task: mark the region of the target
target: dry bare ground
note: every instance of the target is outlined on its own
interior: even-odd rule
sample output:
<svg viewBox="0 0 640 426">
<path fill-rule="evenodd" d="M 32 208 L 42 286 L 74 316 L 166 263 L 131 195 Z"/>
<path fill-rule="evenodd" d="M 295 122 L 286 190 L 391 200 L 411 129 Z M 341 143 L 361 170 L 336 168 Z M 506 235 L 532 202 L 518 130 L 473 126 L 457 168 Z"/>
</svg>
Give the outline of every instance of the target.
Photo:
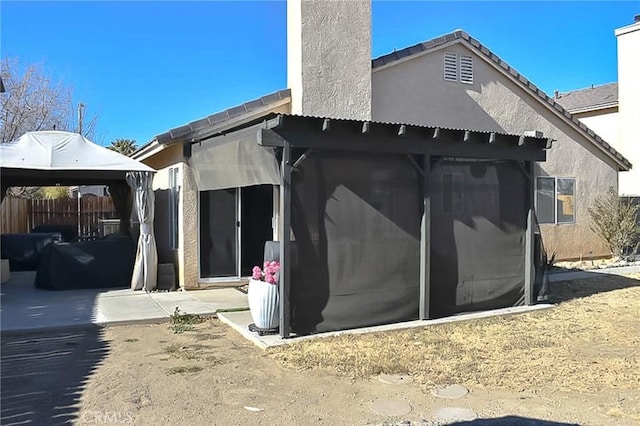
<svg viewBox="0 0 640 426">
<path fill-rule="evenodd" d="M 271 351 L 272 357 L 288 366 L 301 369 L 329 368 L 352 377 L 366 377 L 381 373 L 406 373 L 414 377 L 419 383 L 430 386 L 445 383 L 462 383 L 472 387 L 484 387 L 517 389 L 542 386 L 558 391 L 590 392 L 605 388 L 638 389 L 640 385 L 640 287 L 622 288 L 635 283 L 624 277 L 607 277 L 609 287 L 621 289 L 564 302 L 554 309 L 523 314 L 445 324 L 422 328 L 364 335 L 351 335 L 308 341 Z M 602 284 L 598 278 L 555 284 L 554 297 L 562 300 L 573 297 L 575 293 L 595 293 Z"/>
<path fill-rule="evenodd" d="M 271 424 L 293 425 L 318 424 L 357 425 L 399 424 L 403 420 L 427 426 L 435 409 L 447 406 L 469 407 L 485 419 L 519 415 L 499 424 L 525 424 L 523 418 L 569 423 L 601 425 L 640 425 L 640 325 L 640 274 L 632 278 L 603 277 L 582 282 L 553 284 L 558 300 L 577 299 L 563 302 L 555 309 L 514 316 L 473 321 L 389 333 L 316 339 L 266 351 L 256 348 L 214 318 L 196 325 L 182 324 L 177 327 L 168 324 L 107 327 L 88 340 L 80 334 L 3 338 L 3 425 L 27 418 L 19 412 L 39 412 L 32 424 L 55 424 L 64 419 L 80 424 L 193 425 L 220 425 Z M 414 409 L 401 417 L 386 417 L 371 411 L 371 404 L 378 399 L 406 400 Z M 458 400 L 440 400 L 430 393 L 433 386 L 455 383 L 466 385 L 472 393 Z M 49 366 L 51 375 L 47 382 L 32 371 L 45 360 L 53 359 L 55 339 L 65 341 L 64 352 L 70 355 Z M 413 384 L 389 385 L 376 380 L 379 372 L 406 373 L 414 379 Z M 46 346 L 39 348 L 29 347 L 31 341 Z M 25 356 L 36 354 L 31 365 Z M 607 292 L 586 296 L 602 289 Z M 45 389 L 42 399 L 38 385 Z"/>
</svg>

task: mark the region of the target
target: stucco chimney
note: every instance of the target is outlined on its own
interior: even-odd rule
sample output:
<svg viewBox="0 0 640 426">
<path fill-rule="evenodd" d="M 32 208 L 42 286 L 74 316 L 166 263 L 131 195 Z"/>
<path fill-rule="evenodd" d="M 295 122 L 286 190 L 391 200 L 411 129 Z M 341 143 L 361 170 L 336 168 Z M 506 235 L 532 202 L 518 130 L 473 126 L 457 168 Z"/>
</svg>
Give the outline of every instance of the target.
<svg viewBox="0 0 640 426">
<path fill-rule="evenodd" d="M 619 177 L 619 191 L 621 195 L 627 195 L 640 196 L 640 136 L 638 132 L 638 121 L 640 117 L 640 70 L 640 26 L 640 20 L 635 19 L 634 23 L 616 30 L 618 53 L 618 90 L 619 132 L 619 151 L 632 163 L 633 169 L 629 172 L 621 173 Z"/>
<path fill-rule="evenodd" d="M 287 78 L 292 98 L 292 113 L 306 115 L 365 120 L 371 120 L 371 0 L 287 0 Z"/>
</svg>

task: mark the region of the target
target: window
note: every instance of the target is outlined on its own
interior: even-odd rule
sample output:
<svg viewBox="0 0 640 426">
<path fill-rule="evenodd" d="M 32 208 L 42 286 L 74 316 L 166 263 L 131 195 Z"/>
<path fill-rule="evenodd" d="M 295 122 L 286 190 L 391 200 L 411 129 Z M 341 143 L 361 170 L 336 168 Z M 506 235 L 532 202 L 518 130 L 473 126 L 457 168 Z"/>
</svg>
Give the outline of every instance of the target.
<svg viewBox="0 0 640 426">
<path fill-rule="evenodd" d="M 536 210 L 539 223 L 556 223 L 560 224 L 565 223 L 575 223 L 575 178 L 538 177 L 536 180 Z"/>
<path fill-rule="evenodd" d="M 179 167 L 174 167 L 169 169 L 169 184 L 170 188 L 169 195 L 169 207 L 170 229 L 170 240 L 171 248 L 175 249 L 179 248 L 179 210 L 180 188 Z"/>
<path fill-rule="evenodd" d="M 444 52 L 444 79 L 447 81 L 459 82 L 466 84 L 473 84 L 473 57 L 469 55 L 459 55 L 453 52 Z"/>
<path fill-rule="evenodd" d="M 457 61 L 457 54 L 450 52 L 444 52 L 444 79 L 448 81 L 457 81 L 458 77 L 458 73 L 457 72 L 458 68 Z"/>
<path fill-rule="evenodd" d="M 442 178 L 442 208 L 444 214 L 451 214 L 463 212 L 463 175 L 456 173 L 443 173 Z"/>
</svg>

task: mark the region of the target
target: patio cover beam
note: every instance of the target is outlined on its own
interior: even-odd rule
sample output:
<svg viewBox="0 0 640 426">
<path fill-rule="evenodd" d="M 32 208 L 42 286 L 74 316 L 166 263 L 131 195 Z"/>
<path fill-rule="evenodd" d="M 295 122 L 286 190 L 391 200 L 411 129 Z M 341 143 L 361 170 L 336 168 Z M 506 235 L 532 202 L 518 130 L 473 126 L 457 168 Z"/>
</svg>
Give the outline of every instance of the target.
<svg viewBox="0 0 640 426">
<path fill-rule="evenodd" d="M 283 147 L 286 139 L 292 148 L 389 153 L 399 153 L 454 157 L 505 160 L 532 161 L 546 161 L 545 149 L 549 141 L 544 138 L 493 133 L 472 131 L 405 125 L 400 133 L 397 125 L 370 122 L 368 131 L 363 133 L 363 121 L 331 120 L 329 127 L 323 125 L 324 119 L 316 118 L 280 115 L 273 119 L 265 121 L 262 128 L 258 130 L 258 144 L 270 147 Z"/>
</svg>

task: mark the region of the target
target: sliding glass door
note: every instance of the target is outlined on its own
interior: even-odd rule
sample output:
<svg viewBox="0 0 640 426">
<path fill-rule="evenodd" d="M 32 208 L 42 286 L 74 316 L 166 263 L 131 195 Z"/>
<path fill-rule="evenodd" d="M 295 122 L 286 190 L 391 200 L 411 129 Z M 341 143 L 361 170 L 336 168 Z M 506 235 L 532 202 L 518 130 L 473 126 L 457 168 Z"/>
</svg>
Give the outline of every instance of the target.
<svg viewBox="0 0 640 426">
<path fill-rule="evenodd" d="M 239 267 L 239 237 L 240 233 L 239 214 L 239 189 L 227 189 L 223 190 L 200 191 L 199 245 L 200 251 L 200 278 L 204 279 L 213 278 L 239 278 L 240 274 Z"/>
</svg>

